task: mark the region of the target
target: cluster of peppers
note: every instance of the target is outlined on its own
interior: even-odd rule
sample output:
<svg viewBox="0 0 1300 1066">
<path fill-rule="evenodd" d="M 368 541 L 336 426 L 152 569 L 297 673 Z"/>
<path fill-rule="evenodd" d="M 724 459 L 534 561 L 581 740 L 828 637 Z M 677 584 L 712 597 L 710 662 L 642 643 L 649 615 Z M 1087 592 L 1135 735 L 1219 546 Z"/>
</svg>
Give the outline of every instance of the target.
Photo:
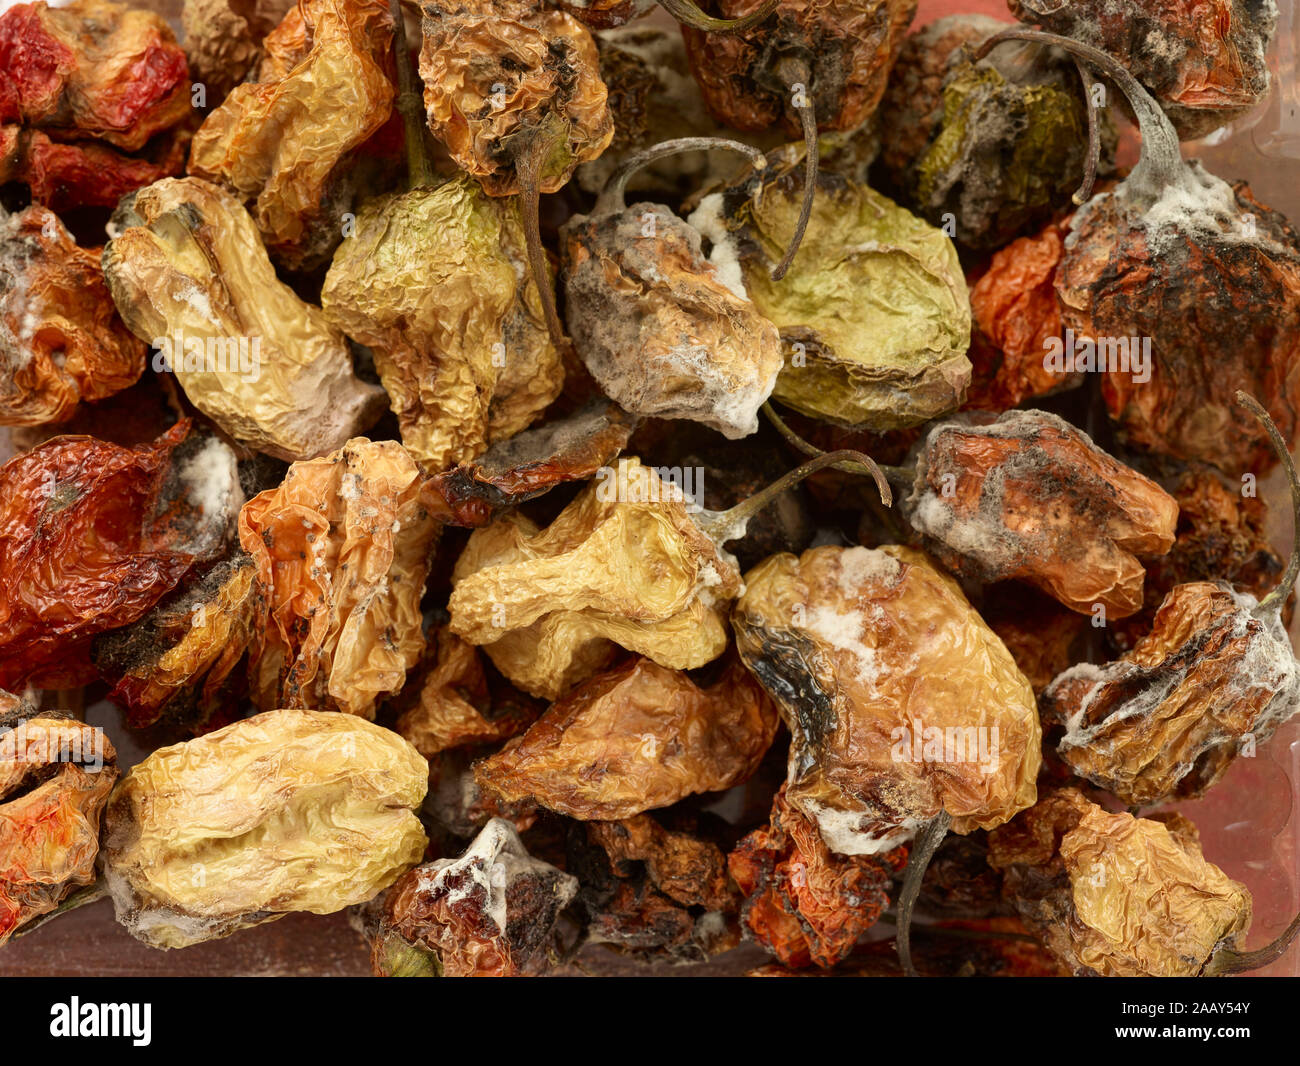
<svg viewBox="0 0 1300 1066">
<path fill-rule="evenodd" d="M 1298 932 L 1250 952 L 1251 894 L 1203 856 L 1194 825 L 1162 805 L 1201 795 L 1300 710 L 1300 675 L 1285 628 L 1300 548 L 1284 563 L 1266 543 L 1262 502 L 1237 490 L 1282 463 L 1300 526 L 1300 487 L 1289 454 L 1300 420 L 1300 237 L 1284 217 L 1181 155 L 1178 141 L 1217 130 L 1263 97 L 1272 22 L 1265 5 L 1225 0 L 1213 28 L 1153 1 L 1009 6 L 1019 25 L 957 15 L 909 34 L 915 0 L 659 0 L 681 31 L 635 0 L 551 4 L 538 0 L 186 0 L 184 49 L 161 18 L 108 0 L 16 4 L 0 16 L 0 408 L 18 454 L 0 468 L 0 942 L 105 894 L 132 935 L 158 948 L 183 948 L 294 912 L 351 911 L 380 975 L 513 975 L 576 967 L 587 945 L 690 964 L 755 941 L 776 960 L 754 971 L 1222 975 L 1267 964 Z M 124 773 L 59 701 L 86 684 L 104 684 L 132 727 L 172 741 Z M 1116 172 L 1112 91 L 1139 125 L 1142 156 L 1127 174 Z M 1094 337 L 1150 341 L 1150 366 L 1107 364 Z M 1092 363 L 1046 361 L 1065 336 L 1090 339 Z M 85 209 L 101 209 L 109 241 L 86 241 Z"/>
</svg>

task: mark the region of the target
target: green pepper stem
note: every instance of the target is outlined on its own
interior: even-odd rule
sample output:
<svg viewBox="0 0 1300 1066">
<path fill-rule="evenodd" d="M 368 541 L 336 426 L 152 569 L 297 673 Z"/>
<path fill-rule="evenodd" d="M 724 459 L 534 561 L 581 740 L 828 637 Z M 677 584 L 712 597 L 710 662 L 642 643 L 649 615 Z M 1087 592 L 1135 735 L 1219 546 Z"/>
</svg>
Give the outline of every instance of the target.
<svg viewBox="0 0 1300 1066">
<path fill-rule="evenodd" d="M 397 107 L 403 118 L 405 149 L 408 173 L 408 188 L 413 189 L 433 185 L 434 177 L 425 143 L 425 116 L 421 95 L 416 88 L 415 76 L 411 64 L 402 5 L 402 0 L 390 0 L 390 13 L 394 23 L 393 40 L 398 86 Z"/>
<path fill-rule="evenodd" d="M 975 51 L 975 60 L 983 59 L 997 45 L 1010 40 L 1023 40 L 1056 47 L 1089 63 L 1115 82 L 1128 100 L 1137 119 L 1142 141 L 1140 160 L 1126 180 L 1126 185 L 1154 201 L 1166 187 L 1179 182 L 1184 168 L 1176 130 L 1156 101 L 1123 65 L 1105 52 L 1076 40 L 1036 30 L 1014 28 L 992 35 Z"/>
<path fill-rule="evenodd" d="M 796 108 L 799 114 L 805 145 L 805 166 L 803 195 L 800 212 L 792 238 L 782 258 L 770 275 L 772 281 L 779 282 L 786 275 L 801 244 L 810 220 L 816 190 L 819 165 L 819 154 L 816 117 L 809 84 L 812 77 L 807 61 L 794 57 L 784 57 L 777 65 L 776 76 L 786 84 L 788 90 L 793 93 L 795 84 L 803 84 L 805 104 Z"/>
<path fill-rule="evenodd" d="M 736 34 L 752 28 L 765 21 L 778 7 L 780 0 L 766 0 L 760 7 L 750 14 L 733 19 L 722 19 L 708 15 L 691 0 L 656 0 L 660 5 L 679 22 L 705 32 L 721 34 Z"/>
<path fill-rule="evenodd" d="M 746 155 L 758 171 L 766 167 L 766 156 L 758 149 L 735 140 L 718 137 L 687 137 L 664 141 L 626 158 L 610 176 L 601 192 L 593 209 L 593 213 L 618 212 L 626 209 L 626 185 L 633 173 L 660 158 L 692 151 L 728 150 Z"/>
<path fill-rule="evenodd" d="M 1300 932 L 1300 915 L 1298 913 L 1281 935 L 1264 947 L 1250 952 L 1240 952 L 1230 949 L 1221 949 L 1214 954 L 1206 967 L 1203 976 L 1225 976 L 1255 970 L 1267 965 L 1282 957 Z"/>
<path fill-rule="evenodd" d="M 694 517 L 696 524 L 719 546 L 744 535 L 746 525 L 752 517 L 807 477 L 819 470 L 846 460 L 852 460 L 868 468 L 874 466 L 874 461 L 862 453 L 847 449 L 824 454 L 801 465 L 747 499 L 728 510 L 720 512 L 704 511 Z"/>
<path fill-rule="evenodd" d="M 1237 403 L 1251 411 L 1266 431 L 1277 455 L 1285 470 L 1289 485 L 1294 517 L 1294 534 L 1293 545 L 1286 571 L 1276 586 L 1259 601 L 1258 610 L 1263 611 L 1282 604 L 1290 594 L 1300 573 L 1300 484 L 1287 442 L 1266 409 L 1253 397 L 1239 389 L 1235 394 Z"/>
<path fill-rule="evenodd" d="M 929 864 L 945 837 L 951 825 L 951 816 L 942 809 L 918 834 L 914 841 L 899 898 L 896 943 L 899 956 L 905 975 L 909 977 L 919 977 L 914 965 L 911 952 L 910 935 L 913 911 Z"/>
<path fill-rule="evenodd" d="M 26 935 L 41 926 L 67 912 L 95 902 L 108 896 L 107 884 L 100 878 L 91 884 L 74 892 L 65 898 L 54 910 L 35 918 L 19 927 L 13 934 L 13 940 Z"/>
<path fill-rule="evenodd" d="M 546 260 L 540 229 L 540 190 L 542 166 L 553 150 L 562 132 L 549 128 L 536 130 L 528 137 L 525 147 L 515 157 L 515 168 L 520 191 L 525 239 L 529 264 L 543 307 L 546 324 L 553 344 L 559 351 L 564 351 L 568 342 L 556 308 L 554 290 Z"/>
<path fill-rule="evenodd" d="M 910 488 L 913 474 L 905 468 L 880 464 L 872 461 L 869 466 L 851 462 L 837 463 L 833 468 L 849 473 L 870 476 L 875 480 L 883 503 L 887 507 L 892 506 L 893 500 L 891 485 L 897 485 L 902 489 Z M 793 430 L 777 413 L 769 401 L 763 405 L 762 410 L 765 416 L 782 437 L 796 449 L 806 455 L 816 457 L 826 453 L 806 440 Z"/>
</svg>

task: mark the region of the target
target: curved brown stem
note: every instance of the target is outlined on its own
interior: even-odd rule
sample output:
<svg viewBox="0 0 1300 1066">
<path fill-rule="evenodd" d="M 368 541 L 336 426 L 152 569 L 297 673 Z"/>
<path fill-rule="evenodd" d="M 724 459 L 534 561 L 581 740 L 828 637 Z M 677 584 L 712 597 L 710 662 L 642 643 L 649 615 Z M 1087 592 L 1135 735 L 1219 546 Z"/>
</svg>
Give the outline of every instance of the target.
<svg viewBox="0 0 1300 1066">
<path fill-rule="evenodd" d="M 1259 601 L 1258 610 L 1262 611 L 1275 607 L 1280 608 L 1292 591 L 1300 574 L 1300 484 L 1288 444 L 1268 412 L 1259 401 L 1239 389 L 1234 396 L 1238 404 L 1250 410 L 1266 431 L 1288 478 L 1294 517 L 1294 541 L 1287 568 L 1277 585 Z"/>
<path fill-rule="evenodd" d="M 766 0 L 759 8 L 747 15 L 732 19 L 721 19 L 707 14 L 691 0 L 656 0 L 660 5 L 679 22 L 705 32 L 724 34 L 734 34 L 743 32 L 754 27 L 767 20 L 779 5 L 779 0 Z"/>
<path fill-rule="evenodd" d="M 851 460 L 869 467 L 875 464 L 870 458 L 862 453 L 847 449 L 824 454 L 801 465 L 750 497 L 726 511 L 719 512 L 705 511 L 693 516 L 697 526 L 717 544 L 722 545 L 743 536 L 749 520 L 783 494 L 816 471 L 846 460 Z"/>
<path fill-rule="evenodd" d="M 540 230 L 540 197 L 541 169 L 562 133 L 546 129 L 537 129 L 529 139 L 526 146 L 515 158 L 515 168 L 520 191 L 524 230 L 528 261 L 543 307 L 546 324 L 553 344 L 562 351 L 567 347 L 568 340 L 558 316 L 554 291 Z"/>
<path fill-rule="evenodd" d="M 796 84 L 802 84 L 805 103 L 797 107 L 805 143 L 805 165 L 803 198 L 799 216 L 793 236 L 781 260 L 770 274 L 772 281 L 779 281 L 786 275 L 801 244 L 810 220 L 816 189 L 819 166 L 817 124 L 810 88 L 811 72 L 805 60 L 789 57 L 779 62 L 776 73 L 792 94 Z"/>
<path fill-rule="evenodd" d="M 433 184 L 434 177 L 425 142 L 425 115 L 421 93 L 417 90 L 415 75 L 411 64 L 401 0 L 390 0 L 390 13 L 394 23 L 393 40 L 398 86 L 396 105 L 403 118 L 405 149 L 408 173 L 408 188 L 415 189 Z"/>
<path fill-rule="evenodd" d="M 833 468 L 844 472 L 872 477 L 876 484 L 883 504 L 889 508 L 893 502 L 891 480 L 910 484 L 910 475 L 904 468 L 883 466 L 871 461 L 866 465 L 854 462 L 836 463 Z M 785 441 L 804 454 L 813 457 L 827 454 L 800 436 L 777 414 L 770 401 L 763 403 L 762 412 Z"/>
<path fill-rule="evenodd" d="M 906 977 L 918 977 L 911 954 L 910 935 L 912 916 L 925 874 L 930 862 L 946 835 L 951 825 L 951 817 L 946 811 L 942 811 L 922 829 L 914 840 L 898 902 L 897 937 L 896 941 L 899 957 Z"/>
<path fill-rule="evenodd" d="M 1282 957 L 1300 932 L 1300 914 L 1298 914 L 1278 938 L 1265 947 L 1249 952 L 1239 952 L 1229 949 L 1222 949 L 1215 953 L 1206 967 L 1203 976 L 1225 976 L 1254 970 L 1270 964 Z"/>
<path fill-rule="evenodd" d="M 1083 90 L 1088 127 L 1088 149 L 1085 164 L 1085 172 L 1081 185 L 1072 196 L 1072 202 L 1079 207 L 1090 198 L 1098 171 L 1101 149 L 1099 123 L 1096 108 L 1092 102 L 1093 88 L 1097 83 L 1091 72 L 1077 55 L 1073 61 L 1080 78 Z"/>
<path fill-rule="evenodd" d="M 1028 41 L 1048 46 L 1055 46 L 1095 67 L 1116 83 L 1128 100 L 1137 119 L 1142 139 L 1140 160 L 1124 183 L 1140 195 L 1154 201 L 1166 187 L 1179 181 L 1184 169 L 1176 130 L 1156 101 L 1128 70 L 1110 55 L 1094 47 L 1072 39 L 1036 30 L 1014 28 L 992 35 L 975 51 L 975 60 L 983 59 L 996 46 L 1010 40 Z"/>
<path fill-rule="evenodd" d="M 767 164 L 766 156 L 758 149 L 735 140 L 719 137 L 688 137 L 673 139 L 661 142 L 626 158 L 610 176 L 601 192 L 593 209 L 594 214 L 609 211 L 623 211 L 626 207 L 625 191 L 627 182 L 637 170 L 663 157 L 690 151 L 727 150 L 746 155 L 757 170 L 763 170 Z"/>
</svg>

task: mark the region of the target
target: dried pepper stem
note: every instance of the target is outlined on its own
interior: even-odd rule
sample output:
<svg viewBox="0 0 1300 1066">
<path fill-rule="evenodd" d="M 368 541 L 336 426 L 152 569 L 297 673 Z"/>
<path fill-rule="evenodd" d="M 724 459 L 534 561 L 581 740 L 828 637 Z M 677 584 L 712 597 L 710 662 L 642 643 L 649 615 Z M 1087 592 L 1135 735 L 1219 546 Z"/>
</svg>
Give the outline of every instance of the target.
<svg viewBox="0 0 1300 1066">
<path fill-rule="evenodd" d="M 878 464 L 872 461 L 869 466 L 850 462 L 835 464 L 834 468 L 849 473 L 871 476 L 876 482 L 884 505 L 889 508 L 893 503 L 891 482 L 905 488 L 910 485 L 911 473 L 904 468 Z M 763 405 L 762 411 L 779 434 L 790 444 L 805 455 L 816 457 L 826 453 L 797 434 L 776 412 L 769 401 Z"/>
<path fill-rule="evenodd" d="M 540 228 L 540 187 L 542 166 L 563 136 L 562 132 L 546 127 L 538 127 L 528 134 L 526 144 L 516 157 L 516 171 L 520 192 L 527 254 L 531 271 L 542 302 L 548 331 L 555 346 L 562 351 L 566 348 L 568 342 L 557 312 L 553 287 L 549 275 Z"/>
<path fill-rule="evenodd" d="M 1088 150 L 1085 162 L 1085 173 L 1080 186 L 1072 196 L 1072 202 L 1079 207 L 1090 198 L 1096 178 L 1100 160 L 1101 142 L 1097 110 L 1092 101 L 1093 89 L 1097 82 L 1088 68 L 1077 55 L 1073 61 L 1080 78 L 1084 94 L 1088 126 Z"/>
<path fill-rule="evenodd" d="M 1262 612 L 1282 604 L 1290 594 L 1300 573 L 1300 484 L 1288 445 L 1269 413 L 1258 400 L 1239 389 L 1234 396 L 1238 404 L 1250 410 L 1266 431 L 1287 475 L 1293 507 L 1294 525 L 1294 541 L 1287 568 L 1279 582 L 1259 603 L 1258 610 Z"/>
<path fill-rule="evenodd" d="M 780 0 L 767 0 L 759 8 L 747 15 L 734 19 L 721 19 L 707 14 L 691 0 L 658 0 L 659 4 L 679 22 L 705 32 L 721 34 L 734 34 L 753 28 L 766 20 L 778 7 Z"/>
<path fill-rule="evenodd" d="M 1154 202 L 1165 188 L 1179 181 L 1184 167 L 1176 130 L 1156 101 L 1128 70 L 1110 55 L 1092 46 L 1051 33 L 1017 28 L 1000 32 L 987 39 L 975 53 L 976 61 L 985 58 L 994 47 L 1007 41 L 1019 40 L 1057 47 L 1098 69 L 1117 84 L 1128 100 L 1137 119 L 1142 139 L 1141 158 L 1125 182 L 1131 193 Z"/>
<path fill-rule="evenodd" d="M 408 187 L 412 189 L 429 186 L 434 183 L 434 176 L 425 143 L 425 117 L 421 93 L 417 90 L 414 71 L 412 67 L 401 0 L 390 0 L 390 11 L 394 24 L 393 43 L 398 85 L 397 107 L 403 118 L 405 146 L 408 174 Z"/>
<path fill-rule="evenodd" d="M 783 57 L 776 66 L 775 73 L 793 95 L 796 85 L 804 86 L 800 94 L 806 102 L 797 106 L 805 142 L 805 161 L 804 190 L 800 213 L 792 238 L 781 260 L 771 273 L 771 280 L 779 281 L 786 275 L 800 246 L 810 219 L 818 176 L 818 151 L 817 122 L 809 86 L 812 77 L 810 67 L 804 59 L 795 57 Z"/>
<path fill-rule="evenodd" d="M 728 150 L 747 155 L 757 171 L 766 167 L 766 156 L 758 149 L 735 140 L 718 137 L 687 137 L 667 140 L 636 153 L 624 160 L 608 179 L 597 200 L 593 213 L 617 212 L 626 209 L 626 185 L 632 174 L 643 167 L 661 158 L 690 151 Z"/>
<path fill-rule="evenodd" d="M 1222 949 L 1216 952 L 1206 966 L 1203 976 L 1226 976 L 1254 970 L 1270 964 L 1283 956 L 1300 932 L 1300 915 L 1298 913 L 1281 935 L 1264 947 L 1250 952 L 1239 952 L 1229 949 Z"/>
<path fill-rule="evenodd" d="M 931 860 L 948 832 L 952 818 L 946 811 L 942 811 L 919 832 L 913 845 L 898 902 L 897 947 L 900 960 L 906 976 L 913 977 L 919 976 L 914 966 L 911 953 L 910 932 L 913 911 L 920 891 L 925 873 Z"/>
<path fill-rule="evenodd" d="M 860 452 L 847 449 L 823 454 L 796 468 L 752 496 L 726 511 L 718 512 L 704 511 L 695 517 L 696 523 L 718 546 L 743 536 L 747 523 L 752 517 L 807 477 L 819 470 L 847 460 L 857 463 L 868 470 L 875 466 L 873 459 Z M 883 483 L 883 475 L 873 474 L 879 484 Z"/>
</svg>

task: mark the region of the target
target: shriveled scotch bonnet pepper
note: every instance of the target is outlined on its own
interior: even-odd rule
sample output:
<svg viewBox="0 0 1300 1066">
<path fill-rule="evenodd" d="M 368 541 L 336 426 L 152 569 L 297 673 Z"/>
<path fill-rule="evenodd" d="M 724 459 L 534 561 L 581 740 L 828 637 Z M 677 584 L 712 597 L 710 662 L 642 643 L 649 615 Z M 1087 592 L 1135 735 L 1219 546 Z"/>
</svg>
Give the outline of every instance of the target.
<svg viewBox="0 0 1300 1066">
<path fill-rule="evenodd" d="M 774 398 L 804 414 L 838 425 L 882 431 L 915 425 L 958 407 L 969 381 L 970 303 L 956 249 L 946 235 L 866 186 L 832 175 L 822 174 L 802 250 L 782 282 L 771 281 L 771 265 L 791 243 L 797 226 L 799 188 L 791 182 L 793 160 L 788 154 L 763 173 L 706 198 L 688 221 L 699 230 L 715 224 L 738 252 L 744 287 L 757 309 L 778 328 L 791 356 L 775 384 Z"/>
<path fill-rule="evenodd" d="M 181 15 L 185 48 L 192 77 L 205 86 L 214 101 L 221 100 L 257 66 L 263 56 L 263 40 L 295 5 L 294 0 L 185 0 Z"/>
<path fill-rule="evenodd" d="M 432 976 L 518 976 L 544 970 L 554 943 L 558 917 L 579 889 L 577 879 L 528 854 L 512 825 L 501 819 L 491 819 L 460 858 L 439 859 L 410 871 L 395 885 L 387 900 L 372 947 L 372 965 L 377 975 Z"/>
<path fill-rule="evenodd" d="M 1016 18 L 1102 49 L 1130 69 L 1139 82 L 1154 96 L 1183 139 L 1199 139 L 1246 113 L 1264 97 L 1270 83 L 1266 55 L 1274 34 L 1278 12 L 1275 3 L 1256 0 L 1103 0 L 1074 0 L 1068 3 L 1052 3 L 1047 0 L 1009 0 L 1008 6 Z"/>
<path fill-rule="evenodd" d="M 389 120 L 395 92 L 384 69 L 393 33 L 387 0 L 301 0 L 264 40 L 265 53 L 255 80 L 236 86 L 204 122 L 193 141 L 188 173 L 232 188 L 249 210 L 273 259 L 292 269 L 310 269 L 324 263 L 343 236 L 341 215 L 350 207 L 350 194 L 343 180 L 353 152 Z"/>
<path fill-rule="evenodd" d="M 355 439 L 328 457 L 293 464 L 280 487 L 262 493 L 246 504 L 239 516 L 239 540 L 256 564 L 258 589 L 249 681 L 254 702 L 261 708 L 298 707 L 338 710 L 372 719 L 379 698 L 399 691 L 424 646 L 420 605 L 437 525 L 419 500 L 421 473 L 411 456 L 397 442 Z"/>
<path fill-rule="evenodd" d="M 774 800 L 770 824 L 747 835 L 728 856 L 728 870 L 746 898 L 740 914 L 748 936 L 772 952 L 783 965 L 797 969 L 814 965 L 828 970 L 842 960 L 886 909 L 893 880 L 904 868 L 908 850 L 904 845 L 877 855 L 840 855 L 828 849 L 816 825 L 787 801 L 787 785 L 782 785 Z"/>
<path fill-rule="evenodd" d="M 1244 184 L 1231 186 L 1194 163 L 1183 163 L 1174 129 L 1154 101 L 1125 69 L 1108 56 L 1079 43 L 1032 31 L 1007 31 L 1011 35 L 1058 46 L 1078 56 L 1114 81 L 1129 98 L 1143 130 L 1142 158 L 1127 178 L 1077 211 L 1055 283 L 1065 324 L 1077 337 L 1099 340 L 1094 368 L 1105 371 L 1101 392 L 1127 443 L 1162 454 L 1208 462 L 1234 477 L 1273 462 L 1265 432 L 1236 418 L 1234 395 L 1239 388 L 1260 398 L 1288 440 L 1294 438 L 1300 406 L 1300 236 L 1283 216 L 1257 202 Z"/>
<path fill-rule="evenodd" d="M 516 202 L 488 198 L 473 178 L 462 174 L 434 187 L 422 187 L 370 201 L 357 212 L 355 231 L 337 250 L 320 296 L 328 320 L 371 350 L 408 451 L 431 473 L 479 457 L 491 442 L 524 430 L 558 394 L 564 382 L 560 356 L 547 334 L 541 300 L 527 268 L 522 225 Z"/>
<path fill-rule="evenodd" d="M 129 332 L 121 322 L 103 278 L 98 249 L 82 249 L 52 211 L 35 204 L 16 214 L 0 213 L 0 425 L 34 425 L 68 420 L 80 402 L 101 400 L 132 385 L 145 369 L 146 346 Z"/>
<path fill-rule="evenodd" d="M 1060 53 L 1025 44 L 1017 49 L 1005 48 L 975 63 L 966 50 L 958 50 L 944 79 L 938 115 L 933 118 L 930 140 L 895 177 L 910 206 L 936 226 L 951 220 L 955 239 L 970 248 L 994 249 L 1072 206 L 1072 194 L 1081 187 L 1089 190 L 1098 162 L 1091 157 L 1089 131 L 1091 103 L 1074 64 Z M 1098 148 L 1109 160 L 1115 144 L 1113 128 L 1103 117 L 1105 133 L 1097 136 Z M 981 36 L 992 36 L 992 27 Z"/>
<path fill-rule="evenodd" d="M 980 425 L 963 418 L 937 424 L 916 451 L 912 490 L 900 498 L 900 509 L 952 572 L 985 582 L 1015 577 L 1030 582 L 1076 611 L 1089 614 L 1100 603 L 1111 617 L 1124 617 L 1142 608 L 1145 570 L 1136 555 L 1162 554 L 1174 543 L 1178 504 L 1158 485 L 1102 452 L 1085 434 L 1058 417 L 1042 411 L 1008 411 L 991 424 Z"/>
<path fill-rule="evenodd" d="M 473 533 L 453 572 L 454 588 L 448 604 L 452 631 L 484 649 L 501 672 L 523 690 L 552 700 L 605 665 L 617 644 L 670 669 L 693 669 L 716 659 L 727 646 L 726 610 L 741 588 L 739 568 L 720 545 L 742 534 L 746 518 L 800 476 L 856 453 L 838 452 L 819 458 L 729 512 L 691 514 L 681 489 L 635 458 L 620 459 L 616 468 L 606 468 L 544 531 L 518 512 L 511 512 Z"/>
<path fill-rule="evenodd" d="M 734 439 L 758 431 L 757 411 L 770 395 L 784 362 L 778 331 L 747 298 L 737 265 L 711 262 L 703 256 L 700 233 L 665 206 L 644 201 L 627 206 L 623 190 L 630 174 L 655 159 L 690 150 L 727 149 L 746 154 L 762 168 L 763 154 L 736 142 L 710 138 L 688 138 L 664 143 L 628 159 L 612 176 L 590 214 L 573 216 L 561 231 L 567 324 L 581 358 L 605 393 L 634 415 L 696 420 Z"/>
<path fill-rule="evenodd" d="M 103 733 L 61 712 L 38 712 L 35 706 L 0 690 L 0 947 L 22 926 L 53 911 L 77 888 L 94 882 L 101 814 L 118 776 L 114 749 Z"/>
<path fill-rule="evenodd" d="M 384 391 L 355 377 L 346 340 L 316 307 L 302 302 L 288 286 L 279 281 L 248 213 L 228 192 L 198 178 L 159 181 L 124 201 L 114 219 L 119 235 L 107 243 L 103 260 L 105 276 L 121 316 L 134 333 L 148 343 L 162 342 L 161 352 L 190 401 L 238 441 L 284 460 L 306 459 L 335 450 L 378 419 L 385 402 Z"/>
<path fill-rule="evenodd" d="M 43 2 L 13 4 L 0 17 L 0 122 L 42 128 L 57 138 L 96 138 L 129 152 L 140 149 L 156 134 L 181 121 L 191 113 L 190 84 L 186 58 L 165 20 L 157 13 L 103 0 L 77 0 L 55 8 Z"/>
<path fill-rule="evenodd" d="M 549 287 L 538 221 L 538 193 L 556 191 L 568 181 L 578 164 L 601 155 L 613 137 L 613 123 L 607 105 L 607 90 L 600 77 L 598 53 L 589 31 L 570 15 L 543 6 L 536 0 L 425 0 L 420 70 L 429 127 L 462 169 L 479 180 L 490 196 L 522 195 L 523 218 L 533 275 L 542 297 L 553 342 L 563 344 L 563 335 Z"/>
<path fill-rule="evenodd" d="M 102 632 L 136 622 L 187 575 L 196 563 L 221 556 L 230 543 L 233 520 L 242 501 L 233 452 L 214 438 L 191 435 L 187 419 L 152 443 L 130 449 L 84 436 L 60 436 L 12 459 L 0 469 L 0 584 L 7 590 L 0 602 L 0 687 L 74 688 L 95 678 L 89 655 L 92 639 Z"/>
<path fill-rule="evenodd" d="M 197 739 L 160 749 L 131 769 L 113 795 L 106 813 L 103 868 L 118 920 L 138 939 L 157 948 L 177 948 L 213 939 L 301 910 L 324 915 L 370 899 L 421 859 L 427 842 L 416 813 L 427 789 L 428 763 L 397 734 L 350 715 L 299 710 L 276 710 L 254 716 Z"/>
<path fill-rule="evenodd" d="M 1242 961 L 1235 950 L 1250 925 L 1252 902 L 1248 891 L 1203 857 L 1196 829 L 1187 819 L 1175 814 L 1158 821 L 1105 811 L 1073 788 L 1049 793 L 1032 808 L 990 835 L 990 863 L 1004 871 L 1004 885 L 1027 926 L 1077 975 L 1193 977 L 1231 971 Z"/>
<path fill-rule="evenodd" d="M 701 689 L 686 675 L 639 658 L 624 666 L 593 677 L 560 700 L 519 738 L 475 767 L 475 777 L 484 790 L 512 804 L 527 799 L 579 820 L 613 820 L 668 806 L 694 793 L 723 791 L 750 778 L 773 741 L 779 720 L 764 691 L 735 663 L 711 686 Z"/>
<path fill-rule="evenodd" d="M 1109 790 L 1130 805 L 1149 805 L 1174 797 L 1195 797 L 1219 780 L 1245 744 L 1260 745 L 1300 710 L 1300 670 L 1279 613 L 1300 572 L 1300 545 L 1279 585 L 1261 600 L 1224 582 L 1193 582 L 1174 586 L 1155 614 L 1151 632 L 1120 659 L 1101 666 L 1082 664 L 1060 674 L 1044 694 L 1044 717 L 1066 727 L 1057 753 L 1077 774 Z M 1267 421 L 1292 481 L 1293 502 L 1300 517 L 1300 491 L 1286 446 Z M 1263 409 L 1250 400 L 1252 410 L 1266 420 Z"/>
</svg>

